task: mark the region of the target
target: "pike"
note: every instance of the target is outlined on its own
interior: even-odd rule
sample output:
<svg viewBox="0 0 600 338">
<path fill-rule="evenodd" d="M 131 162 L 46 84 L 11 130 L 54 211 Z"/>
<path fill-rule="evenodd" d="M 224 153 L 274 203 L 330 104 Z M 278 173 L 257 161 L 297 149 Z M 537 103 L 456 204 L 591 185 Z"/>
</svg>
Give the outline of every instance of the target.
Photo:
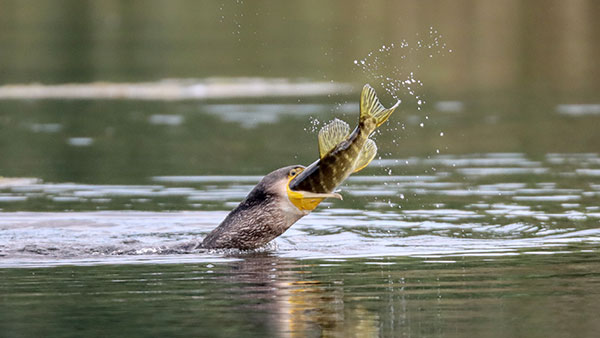
<svg viewBox="0 0 600 338">
<path fill-rule="evenodd" d="M 356 128 L 350 133 L 350 128 L 348 124 L 336 118 L 321 129 L 318 135 L 319 153 L 319 159 L 290 179 L 287 190 L 290 201 L 299 209 L 303 211 L 311 211 L 325 198 L 335 198 L 342 199 L 342 196 L 334 191 L 350 174 L 358 172 L 367 166 L 376 155 L 377 147 L 374 141 L 368 137 L 385 122 L 398 106 L 400 101 L 390 108 L 385 108 L 380 102 L 374 90 L 370 85 L 366 84 L 362 90 L 360 100 L 360 111 L 359 122 Z"/>
<path fill-rule="evenodd" d="M 369 164 L 375 156 L 377 149 L 374 141 L 368 137 L 389 118 L 400 102 L 388 109 L 381 105 L 374 90 L 367 83 L 362 90 L 360 102 L 360 116 L 358 125 L 351 134 L 349 124 L 336 119 L 321 129 L 318 136 L 320 158 L 306 168 L 301 165 L 293 165 L 278 169 L 264 176 L 243 201 L 227 215 L 220 225 L 211 231 L 197 247 L 208 249 L 254 249 L 264 245 L 283 233 L 297 221 L 311 212 L 326 198 L 343 198 L 340 194 L 333 191 L 351 174 L 361 170 Z"/>
</svg>

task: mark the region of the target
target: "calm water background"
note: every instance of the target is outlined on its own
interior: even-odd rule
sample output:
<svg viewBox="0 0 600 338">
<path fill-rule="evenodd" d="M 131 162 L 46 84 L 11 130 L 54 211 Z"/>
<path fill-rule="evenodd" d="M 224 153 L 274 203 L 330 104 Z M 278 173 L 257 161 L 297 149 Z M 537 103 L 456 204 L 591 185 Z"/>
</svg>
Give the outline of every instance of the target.
<svg viewBox="0 0 600 338">
<path fill-rule="evenodd" d="M 592 1 L 327 1 L 209 1 L 0 1 L 0 98 L 0 180 L 0 337 L 42 336 L 269 336 L 596 337 L 600 332 L 600 137 L 600 46 L 599 3 Z M 316 131 L 334 116 L 355 124 L 359 89 L 366 81 L 374 85 L 387 106 L 402 98 L 400 109 L 376 136 L 380 158 L 341 187 L 344 201 L 328 201 L 261 252 L 207 252 L 183 250 L 181 246 L 201 239 L 236 205 L 265 173 L 288 164 L 310 164 L 317 156 Z M 154 100 L 129 98 L 43 99 L 26 98 L 34 87 L 21 87 L 20 98 L 1 96 L 16 85 L 95 84 L 107 87 L 123 83 L 174 84 L 183 93 L 189 85 L 243 85 L 229 98 Z M 313 89 L 323 81 L 340 90 L 248 97 L 248 78 L 259 85 L 304 84 Z M 408 86 L 387 94 L 384 88 L 408 80 Z"/>
</svg>

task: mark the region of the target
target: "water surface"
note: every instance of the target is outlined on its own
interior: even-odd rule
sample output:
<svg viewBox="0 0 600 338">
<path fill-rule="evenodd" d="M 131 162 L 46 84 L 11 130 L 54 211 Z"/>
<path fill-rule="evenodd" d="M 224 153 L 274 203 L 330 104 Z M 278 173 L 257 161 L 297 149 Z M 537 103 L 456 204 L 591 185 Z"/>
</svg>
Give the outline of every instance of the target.
<svg viewBox="0 0 600 338">
<path fill-rule="evenodd" d="M 227 2 L 93 1 L 69 0 L 37 2 L 0 0 L 0 337 L 163 336 L 256 336 L 597 337 L 600 296 L 600 108 L 598 4 L 593 1 L 484 1 L 480 2 L 346 1 L 234 1 Z M 358 89 L 371 82 L 387 106 L 401 98 L 401 107 L 375 136 L 380 155 L 369 167 L 340 186 L 344 201 L 327 201 L 267 247 L 251 252 L 189 249 L 211 231 L 267 172 L 286 165 L 311 163 L 317 156 L 316 131 L 335 116 L 354 126 L 358 115 Z"/>
<path fill-rule="evenodd" d="M 120 185 L 51 183 L 35 180 L 7 181 L 2 189 L 1 264 L 3 298 L 2 331 L 8 334 L 67 336 L 83 331 L 96 335 L 175 335 L 328 336 L 413 335 L 462 337 L 466 334 L 484 336 L 569 337 L 572 333 L 590 337 L 600 329 L 595 318 L 598 308 L 600 221 L 598 170 L 600 163 L 598 154 L 548 154 L 538 162 L 516 152 L 459 156 L 433 156 L 429 158 L 386 159 L 375 162 L 373 166 L 404 172 L 421 171 L 433 165 L 437 170 L 421 175 L 355 175 L 342 187 L 343 201 L 326 202 L 270 245 L 255 252 L 193 250 L 185 247 L 203 238 L 252 187 L 261 176 L 153 176 L 143 185 Z M 172 211 L 143 211 L 165 208 Z M 36 211 L 25 210 L 35 204 Z"/>
</svg>

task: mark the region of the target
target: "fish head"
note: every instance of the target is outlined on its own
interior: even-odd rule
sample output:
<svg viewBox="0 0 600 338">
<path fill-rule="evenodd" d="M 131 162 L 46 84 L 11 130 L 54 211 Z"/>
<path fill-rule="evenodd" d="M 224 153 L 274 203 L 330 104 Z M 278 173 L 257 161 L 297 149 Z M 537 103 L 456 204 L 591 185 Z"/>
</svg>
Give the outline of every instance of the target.
<svg viewBox="0 0 600 338">
<path fill-rule="evenodd" d="M 288 198 L 294 206 L 304 213 L 308 213 L 315 209 L 324 199 L 332 197 L 335 198 L 342 199 L 341 195 L 337 193 L 320 193 L 308 191 L 295 190 L 290 187 L 290 183 L 297 178 L 303 179 L 299 175 L 304 172 L 307 168 L 299 166 L 290 170 L 288 174 L 288 180 L 286 188 Z"/>
</svg>

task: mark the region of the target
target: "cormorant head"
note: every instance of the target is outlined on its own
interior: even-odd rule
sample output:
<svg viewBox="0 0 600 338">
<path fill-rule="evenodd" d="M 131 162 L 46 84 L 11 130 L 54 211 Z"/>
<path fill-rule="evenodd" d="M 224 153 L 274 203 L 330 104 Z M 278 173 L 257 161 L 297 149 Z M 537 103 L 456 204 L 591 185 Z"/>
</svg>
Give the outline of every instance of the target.
<svg viewBox="0 0 600 338">
<path fill-rule="evenodd" d="M 316 207 L 317 203 L 311 208 L 302 207 L 306 201 L 303 202 L 303 197 L 301 192 L 294 191 L 289 188 L 289 184 L 291 180 L 303 171 L 305 167 L 301 165 L 293 165 L 278 169 L 264 176 L 259 185 L 261 189 L 273 196 L 277 196 L 277 199 L 281 202 L 280 207 L 290 213 L 295 214 L 301 214 L 306 215 Z"/>
<path fill-rule="evenodd" d="M 268 174 L 264 176 L 259 184 L 267 191 L 273 194 L 281 195 L 285 195 L 287 185 L 289 181 L 295 177 L 304 170 L 305 167 L 301 165 L 291 165 L 275 170 Z"/>
<path fill-rule="evenodd" d="M 303 171 L 305 167 L 301 165 L 291 165 L 273 171 L 263 177 L 259 184 L 264 191 L 269 193 L 272 195 L 282 196 L 282 197 L 287 195 L 287 188 L 290 180 L 297 176 L 301 172 Z"/>
</svg>

